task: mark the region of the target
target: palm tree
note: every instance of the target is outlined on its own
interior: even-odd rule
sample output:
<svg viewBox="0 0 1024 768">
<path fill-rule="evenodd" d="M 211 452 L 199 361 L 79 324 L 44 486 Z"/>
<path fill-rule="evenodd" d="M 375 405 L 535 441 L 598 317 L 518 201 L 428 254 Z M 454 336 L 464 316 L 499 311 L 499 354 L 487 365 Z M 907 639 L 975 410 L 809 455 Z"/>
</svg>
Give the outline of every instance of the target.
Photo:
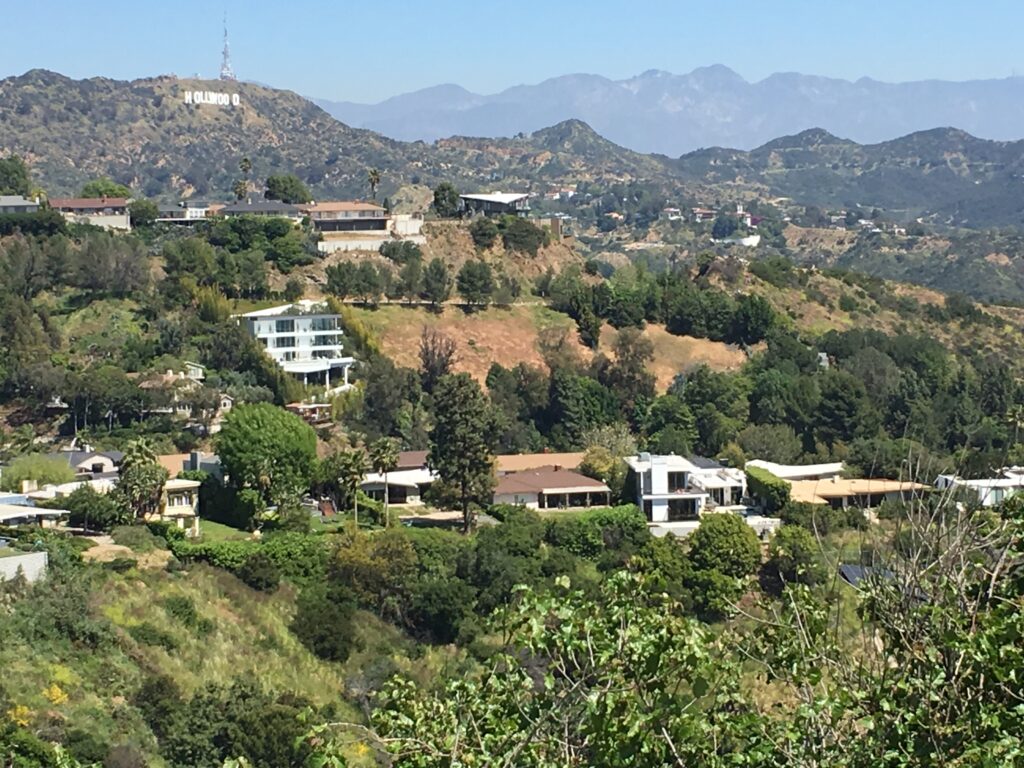
<svg viewBox="0 0 1024 768">
<path fill-rule="evenodd" d="M 399 458 L 399 443 L 395 438 L 383 437 L 376 441 L 370 446 L 369 453 L 370 462 L 374 471 L 382 474 L 384 482 L 384 499 L 383 526 L 387 528 L 390 522 L 389 511 L 389 500 L 388 473 L 397 469 Z"/>
<path fill-rule="evenodd" d="M 372 198 L 375 200 L 378 186 L 379 186 L 381 179 L 380 171 L 374 168 L 369 170 L 367 176 L 367 181 L 371 189 Z"/>
<path fill-rule="evenodd" d="M 239 169 L 246 177 L 248 179 L 252 169 L 252 164 L 251 160 L 247 157 L 243 157 L 239 163 Z"/>
<path fill-rule="evenodd" d="M 1014 445 L 1018 444 L 1020 431 L 1024 426 L 1024 405 L 1017 404 L 1010 407 L 1007 415 L 1007 419 L 1014 432 Z"/>
<path fill-rule="evenodd" d="M 132 440 L 126 445 L 120 467 L 121 471 L 137 466 L 153 465 L 157 464 L 157 456 L 150 442 L 144 438 L 138 438 Z"/>
<path fill-rule="evenodd" d="M 248 182 L 244 180 L 237 180 L 234 184 L 232 189 L 237 201 L 243 200 L 247 195 L 249 188 Z"/>
<path fill-rule="evenodd" d="M 355 524 L 358 529 L 358 492 L 366 470 L 366 454 L 358 448 L 340 453 L 337 458 L 337 467 L 339 474 L 339 481 L 346 494 L 353 501 L 354 517 Z"/>
</svg>

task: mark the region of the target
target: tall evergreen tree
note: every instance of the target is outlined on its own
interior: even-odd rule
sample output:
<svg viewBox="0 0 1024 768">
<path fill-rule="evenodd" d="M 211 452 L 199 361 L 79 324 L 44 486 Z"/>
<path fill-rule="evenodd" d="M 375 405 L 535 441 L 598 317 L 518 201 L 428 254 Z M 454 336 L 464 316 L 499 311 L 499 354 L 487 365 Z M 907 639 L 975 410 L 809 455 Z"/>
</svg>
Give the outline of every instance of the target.
<svg viewBox="0 0 1024 768">
<path fill-rule="evenodd" d="M 428 463 L 438 474 L 442 482 L 449 486 L 457 496 L 463 516 L 463 530 L 467 533 L 472 530 L 475 520 L 474 505 L 482 506 L 489 503 L 494 484 L 494 460 L 490 440 L 493 431 L 493 420 L 488 401 L 477 383 L 466 373 L 444 376 L 439 382 L 434 393 L 435 424 L 430 433 Z"/>
</svg>

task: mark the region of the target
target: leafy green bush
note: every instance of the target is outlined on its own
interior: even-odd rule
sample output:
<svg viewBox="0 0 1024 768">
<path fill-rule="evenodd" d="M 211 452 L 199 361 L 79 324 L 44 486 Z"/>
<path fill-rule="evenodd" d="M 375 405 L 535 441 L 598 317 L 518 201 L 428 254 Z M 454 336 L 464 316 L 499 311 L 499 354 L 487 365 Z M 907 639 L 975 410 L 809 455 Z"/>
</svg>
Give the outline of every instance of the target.
<svg viewBox="0 0 1024 768">
<path fill-rule="evenodd" d="M 104 564 L 104 567 L 109 570 L 119 573 L 124 573 L 133 569 L 137 566 L 137 562 L 135 559 L 128 557 L 118 557 Z"/>
<path fill-rule="evenodd" d="M 4 470 L 0 480 L 0 490 L 20 492 L 23 481 L 35 481 L 40 486 L 48 484 L 60 484 L 74 481 L 75 474 L 66 460 L 56 458 L 52 458 L 42 454 L 28 454 L 14 459 Z"/>
<path fill-rule="evenodd" d="M 470 225 L 469 230 L 472 239 L 476 247 L 482 249 L 490 248 L 494 243 L 497 238 L 499 231 L 497 224 L 491 219 L 486 217 L 479 217 Z"/>
<path fill-rule="evenodd" d="M 812 534 L 802 527 L 791 525 L 783 525 L 773 536 L 769 545 L 768 567 L 784 582 L 791 583 L 797 582 L 812 585 L 817 583 L 824 577 L 823 569 L 819 560 L 820 547 Z"/>
<path fill-rule="evenodd" d="M 748 491 L 753 497 L 761 500 L 767 511 L 773 512 L 783 508 L 790 499 L 790 484 L 784 480 L 774 475 L 770 472 L 760 467 L 747 467 L 746 471 Z"/>
<path fill-rule="evenodd" d="M 63 505 L 69 512 L 69 525 L 91 531 L 108 531 L 115 527 L 130 522 L 133 514 L 126 504 L 119 504 L 112 494 L 99 493 L 91 485 L 82 485 L 70 494 Z"/>
<path fill-rule="evenodd" d="M 703 515 L 699 528 L 688 538 L 690 559 L 696 569 L 707 571 L 713 570 L 735 578 L 743 578 L 755 573 L 761 561 L 761 550 L 756 534 L 742 517 L 728 512 Z"/>
<path fill-rule="evenodd" d="M 319 658 L 329 661 L 344 662 L 357 645 L 353 625 L 355 606 L 349 593 L 338 585 L 330 584 L 314 584 L 303 589 L 297 601 L 296 613 L 290 627 L 298 640 Z"/>
<path fill-rule="evenodd" d="M 150 528 L 144 525 L 132 525 L 128 526 L 117 526 L 111 530 L 111 536 L 115 544 L 127 547 L 138 553 L 150 552 L 157 548 L 166 548 L 166 541 L 154 535 Z"/>
<path fill-rule="evenodd" d="M 525 253 L 536 256 L 539 248 L 547 244 L 549 240 L 549 231 L 532 223 L 525 219 L 518 217 L 510 217 L 510 220 L 503 221 L 502 238 L 504 246 L 507 250 Z"/>
<path fill-rule="evenodd" d="M 184 626 L 190 628 L 194 628 L 200 619 L 194 601 L 191 597 L 184 595 L 173 595 L 164 599 L 163 606 L 167 613 L 173 618 Z"/>
<path fill-rule="evenodd" d="M 147 622 L 128 627 L 128 632 L 134 640 L 140 644 L 162 648 L 169 652 L 175 651 L 179 646 L 177 639 L 172 635 Z"/>
<path fill-rule="evenodd" d="M 634 552 L 646 544 L 650 537 L 645 517 L 636 505 L 625 505 L 621 507 L 590 509 L 575 517 L 548 520 L 545 539 L 548 543 L 561 548 L 577 556 L 593 560 L 599 558 L 609 550 Z"/>
<path fill-rule="evenodd" d="M 862 529 L 866 527 L 867 521 L 861 509 L 853 507 L 845 509 L 835 509 L 826 505 L 795 502 L 789 502 L 781 510 L 779 516 L 785 524 L 799 526 L 809 531 L 824 535 L 836 531 L 846 529 Z"/>
<path fill-rule="evenodd" d="M 466 642 L 472 639 L 463 633 L 463 627 L 475 626 L 474 622 L 466 620 L 472 616 L 472 609 L 475 598 L 475 590 L 463 581 L 457 579 L 445 580 L 438 579 L 423 582 L 417 585 L 412 596 L 409 619 L 415 634 L 430 642 L 448 644 L 457 641 Z"/>
<path fill-rule="evenodd" d="M 266 552 L 258 551 L 248 557 L 238 571 L 238 577 L 249 586 L 259 591 L 274 591 L 279 585 L 281 577 L 280 570 L 274 561 Z"/>
<path fill-rule="evenodd" d="M 195 542 L 185 539 L 169 541 L 172 553 L 183 562 L 203 562 L 237 573 L 251 556 L 260 550 L 274 562 L 284 577 L 301 584 L 324 577 L 329 559 L 330 547 L 324 536 L 288 531 L 282 531 L 268 535 L 262 540 L 237 540 L 218 542 Z"/>
</svg>

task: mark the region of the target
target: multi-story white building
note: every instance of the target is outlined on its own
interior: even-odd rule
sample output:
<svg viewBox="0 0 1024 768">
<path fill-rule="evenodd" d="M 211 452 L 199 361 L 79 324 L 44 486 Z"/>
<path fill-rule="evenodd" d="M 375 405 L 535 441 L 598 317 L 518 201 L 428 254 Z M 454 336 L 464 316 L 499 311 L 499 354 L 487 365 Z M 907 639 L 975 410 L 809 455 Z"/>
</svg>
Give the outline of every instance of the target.
<svg viewBox="0 0 1024 768">
<path fill-rule="evenodd" d="M 665 523 L 696 519 L 706 511 L 719 508 L 740 508 L 742 499 L 746 494 L 746 480 L 744 471 L 726 467 L 712 460 L 698 457 L 687 458 L 675 455 L 656 455 L 641 453 L 626 459 L 636 478 L 636 502 L 651 523 Z"/>
<path fill-rule="evenodd" d="M 348 373 L 355 360 L 343 354 L 341 316 L 330 312 L 325 303 L 303 300 L 298 302 L 247 313 L 239 317 L 251 335 L 264 346 L 268 355 L 288 373 L 301 377 L 304 383 L 322 382 L 328 389 L 345 389 L 349 388 Z"/>
</svg>

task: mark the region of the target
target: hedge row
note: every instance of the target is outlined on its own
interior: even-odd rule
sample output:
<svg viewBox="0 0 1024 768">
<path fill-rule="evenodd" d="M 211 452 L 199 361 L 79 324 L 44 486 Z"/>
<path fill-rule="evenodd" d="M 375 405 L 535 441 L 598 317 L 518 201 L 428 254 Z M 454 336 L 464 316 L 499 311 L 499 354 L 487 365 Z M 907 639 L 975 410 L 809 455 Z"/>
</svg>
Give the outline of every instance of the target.
<svg viewBox="0 0 1024 768">
<path fill-rule="evenodd" d="M 292 581 L 301 584 L 323 578 L 326 572 L 331 550 L 330 542 L 322 535 L 291 532 L 272 533 L 260 540 L 245 540 L 214 542 L 195 542 L 179 536 L 168 536 L 168 546 L 176 558 L 183 562 L 202 562 L 237 573 L 250 558 L 258 552 L 269 558 L 279 569 L 281 574 Z"/>
<path fill-rule="evenodd" d="M 762 500 L 767 511 L 772 512 L 782 509 L 790 500 L 790 484 L 768 471 L 759 467 L 748 467 L 746 471 L 748 491 L 751 496 Z"/>
</svg>

